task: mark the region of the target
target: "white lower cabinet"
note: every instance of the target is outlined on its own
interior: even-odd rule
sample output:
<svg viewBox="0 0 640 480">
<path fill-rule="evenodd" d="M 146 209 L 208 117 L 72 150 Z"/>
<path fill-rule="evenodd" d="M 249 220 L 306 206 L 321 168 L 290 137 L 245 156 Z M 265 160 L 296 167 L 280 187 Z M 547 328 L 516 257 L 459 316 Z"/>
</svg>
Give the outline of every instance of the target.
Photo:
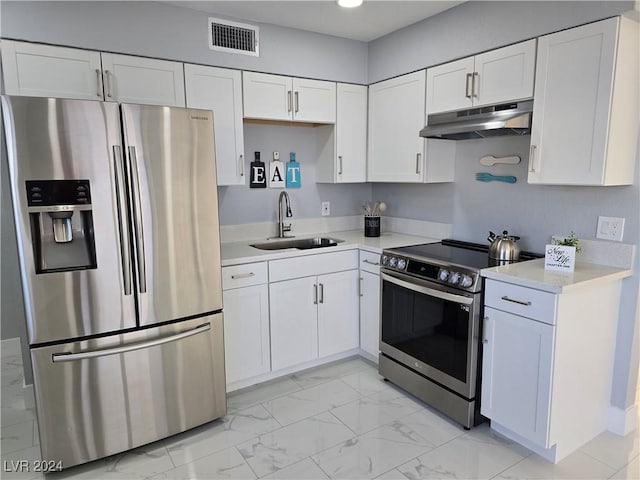
<svg viewBox="0 0 640 480">
<path fill-rule="evenodd" d="M 271 370 L 270 362 L 269 317 L 268 290 L 266 268 L 266 261 L 253 264 L 241 265 L 223 268 L 224 337 L 225 349 L 225 359 L 226 381 L 228 385 L 267 373 Z"/>
<path fill-rule="evenodd" d="M 370 359 L 377 362 L 379 351 L 380 329 L 380 262 L 379 264 L 380 254 L 367 251 L 361 250 L 360 255 L 360 348 Z"/>
<path fill-rule="evenodd" d="M 553 354 L 554 327 L 543 323 L 491 308 L 485 307 L 485 322 L 483 366 L 482 414 L 503 425 L 508 425 L 512 431 L 541 445 L 548 446 L 548 424 L 550 399 L 551 370 Z"/>
<path fill-rule="evenodd" d="M 296 258 L 271 261 L 269 266 L 272 283 L 270 283 L 271 362 L 273 371 L 290 367 L 320 358 L 327 357 L 357 348 L 359 343 L 358 312 L 358 272 L 357 268 L 358 256 L 357 250 L 305 256 Z"/>
<path fill-rule="evenodd" d="M 320 297 L 318 301 L 318 354 L 320 358 L 357 348 L 359 344 L 359 337 L 358 314 L 359 310 L 358 293 L 358 270 L 351 270 L 317 277 L 320 291 Z"/>
<path fill-rule="evenodd" d="M 530 288 L 515 284 L 487 279 L 485 285 L 485 316 L 484 320 L 481 413 L 491 419 L 491 427 L 500 433 L 520 443 L 552 462 L 559 461 L 607 429 L 611 405 L 610 399 L 615 350 L 616 331 L 621 284 L 621 280 L 595 281 L 557 293 Z"/>
<path fill-rule="evenodd" d="M 272 319 L 271 326 L 272 360 L 273 371 L 312 360 L 318 357 L 317 305 L 315 300 L 316 286 L 316 277 L 307 277 L 305 278 L 297 279 L 274 283 L 270 284 L 270 314 Z"/>
</svg>

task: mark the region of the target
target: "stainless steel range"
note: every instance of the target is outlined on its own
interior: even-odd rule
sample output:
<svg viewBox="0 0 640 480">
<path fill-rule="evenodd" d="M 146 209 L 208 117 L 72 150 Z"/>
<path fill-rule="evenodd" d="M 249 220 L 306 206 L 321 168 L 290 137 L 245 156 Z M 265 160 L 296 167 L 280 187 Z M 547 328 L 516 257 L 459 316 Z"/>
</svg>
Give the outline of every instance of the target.
<svg viewBox="0 0 640 480">
<path fill-rule="evenodd" d="M 430 405 L 448 415 L 468 429 L 482 421 L 479 405 L 480 396 L 481 322 L 483 305 L 482 294 L 483 283 L 479 270 L 494 265 L 495 261 L 489 259 L 488 246 L 451 240 L 441 242 L 384 250 L 381 259 L 382 300 L 379 369 L 381 375 Z M 521 259 L 534 258 L 539 255 L 523 252 Z"/>
</svg>

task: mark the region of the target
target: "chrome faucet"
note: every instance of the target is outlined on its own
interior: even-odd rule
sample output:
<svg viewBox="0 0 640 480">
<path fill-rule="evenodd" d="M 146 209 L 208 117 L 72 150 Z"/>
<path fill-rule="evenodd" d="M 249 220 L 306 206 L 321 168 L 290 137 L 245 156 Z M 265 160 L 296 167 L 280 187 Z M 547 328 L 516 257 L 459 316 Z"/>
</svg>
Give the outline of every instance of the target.
<svg viewBox="0 0 640 480">
<path fill-rule="evenodd" d="M 288 194 L 286 191 L 282 191 L 279 196 L 278 205 L 278 238 L 283 238 L 290 237 L 284 234 L 291 231 L 291 224 L 284 226 L 282 213 L 283 205 L 283 199 L 284 197 L 286 210 L 285 213 L 285 217 L 292 217 L 292 211 L 290 205 L 290 199 Z"/>
</svg>

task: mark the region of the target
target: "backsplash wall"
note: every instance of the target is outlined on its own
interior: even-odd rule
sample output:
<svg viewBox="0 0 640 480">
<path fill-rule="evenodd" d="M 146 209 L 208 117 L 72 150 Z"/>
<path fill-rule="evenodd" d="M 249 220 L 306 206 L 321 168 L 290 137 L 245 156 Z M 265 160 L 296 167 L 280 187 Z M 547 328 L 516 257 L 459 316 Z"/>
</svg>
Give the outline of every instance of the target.
<svg viewBox="0 0 640 480">
<path fill-rule="evenodd" d="M 381 200 L 393 199 L 390 209 L 392 215 L 421 220 L 435 221 L 450 211 L 454 238 L 482 243 L 486 241 L 488 231 L 500 232 L 504 229 L 521 237 L 520 245 L 523 249 L 543 253 L 545 245 L 554 234 L 568 234 L 572 229 L 579 238 L 595 239 L 598 215 L 625 217 L 623 242 L 638 245 L 640 234 L 640 141 L 638 146 L 635 182 L 630 186 L 607 187 L 552 186 L 534 185 L 527 184 L 527 174 L 530 136 L 458 141 L 456 153 L 455 182 L 447 185 L 373 184 L 372 197 Z M 634 275 L 623 283 L 617 339 L 616 360 L 612 398 L 613 404 L 622 407 L 633 405 L 638 372 L 637 357 L 633 343 L 638 336 L 636 329 L 639 287 L 640 255 L 636 252 Z M 479 164 L 479 159 L 486 155 L 503 156 L 520 155 L 521 164 L 486 167 Z M 517 176 L 517 184 L 475 181 L 475 173 L 480 171 Z"/>
<path fill-rule="evenodd" d="M 285 162 L 289 160 L 289 153 L 294 151 L 301 168 L 302 186 L 298 189 L 286 188 L 291 200 L 292 218 L 286 219 L 286 223 L 292 223 L 295 231 L 296 218 L 313 218 L 321 216 L 321 201 L 330 201 L 331 216 L 344 216 L 362 214 L 362 203 L 371 199 L 371 184 L 356 184 L 340 185 L 315 183 L 315 174 L 318 136 L 316 127 L 307 126 L 289 126 L 254 124 L 244 124 L 245 172 L 249 173 L 249 162 L 253 160 L 255 151 L 261 151 L 261 160 L 267 164 L 271 161 L 273 151 L 279 151 L 281 160 Z M 277 222 L 278 215 L 277 211 L 279 194 L 284 189 L 250 189 L 248 179 L 247 184 L 242 186 L 228 186 L 218 187 L 220 220 L 220 225 L 229 225 L 260 222 Z"/>
</svg>

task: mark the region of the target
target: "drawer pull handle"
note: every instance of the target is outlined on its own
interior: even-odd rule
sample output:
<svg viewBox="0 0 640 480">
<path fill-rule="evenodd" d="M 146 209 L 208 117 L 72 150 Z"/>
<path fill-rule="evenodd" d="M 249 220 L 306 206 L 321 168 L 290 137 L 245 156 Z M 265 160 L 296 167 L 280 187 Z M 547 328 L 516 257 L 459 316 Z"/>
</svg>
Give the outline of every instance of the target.
<svg viewBox="0 0 640 480">
<path fill-rule="evenodd" d="M 522 301 L 514 299 L 512 299 L 507 296 L 502 296 L 501 299 L 505 301 L 507 301 L 518 304 L 526 306 L 531 306 L 533 302 L 529 301 Z"/>
<path fill-rule="evenodd" d="M 367 259 L 365 259 L 361 261 L 363 262 L 361 263 L 365 263 L 370 264 L 375 266 L 379 266 L 381 264 L 378 262 L 373 262 Z"/>
<path fill-rule="evenodd" d="M 231 278 L 235 280 L 235 279 L 239 279 L 248 278 L 255 276 L 255 273 L 251 272 L 247 273 L 246 273 L 231 275 Z"/>
</svg>

